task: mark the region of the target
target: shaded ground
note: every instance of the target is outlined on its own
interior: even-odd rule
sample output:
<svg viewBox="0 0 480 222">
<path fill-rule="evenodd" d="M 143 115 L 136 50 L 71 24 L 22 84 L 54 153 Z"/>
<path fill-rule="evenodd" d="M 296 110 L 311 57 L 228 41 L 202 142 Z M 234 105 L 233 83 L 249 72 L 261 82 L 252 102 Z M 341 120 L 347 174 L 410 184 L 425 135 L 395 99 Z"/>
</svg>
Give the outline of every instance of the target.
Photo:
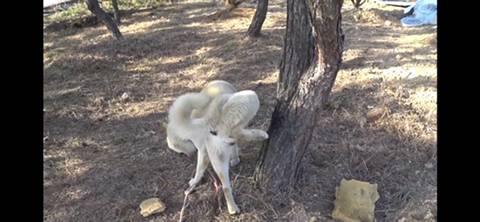
<svg viewBox="0 0 480 222">
<path fill-rule="evenodd" d="M 177 221 L 183 198 L 183 191 L 193 173 L 195 164 L 167 149 L 163 126 L 167 110 L 175 97 L 187 92 L 198 91 L 210 80 L 223 79 L 231 82 L 239 89 L 255 89 L 259 95 L 262 106 L 251 125 L 267 130 L 274 103 L 278 63 L 281 53 L 285 23 L 285 4 L 273 1 L 263 29 L 264 36 L 253 40 L 243 37 L 255 10 L 248 3 L 225 18 L 214 21 L 208 16 L 218 10 L 211 2 L 186 2 L 131 14 L 125 17 L 120 28 L 126 40 L 114 43 L 104 25 L 76 29 L 69 29 L 44 33 L 44 221 Z M 185 212 L 187 221 L 306 221 L 315 218 L 319 221 L 331 221 L 335 188 L 342 178 L 363 180 L 378 184 L 380 196 L 376 206 L 376 221 L 436 221 L 436 109 L 436 30 L 429 27 L 408 29 L 400 26 L 401 8 L 380 6 L 367 3 L 362 12 L 352 11 L 350 2 L 345 2 L 343 27 L 346 35 L 346 48 L 343 65 L 332 93 L 328 108 L 323 112 L 305 162 L 298 192 L 284 210 L 273 209 L 252 186 L 252 175 L 260 144 L 243 144 L 240 165 L 232 169 L 236 199 L 243 213 L 237 216 L 228 216 L 224 203 L 218 206 L 210 181 L 206 178 Z M 140 216 L 138 206 L 141 201 L 156 196 L 166 203 L 167 209 L 164 213 L 146 218 Z M 386 105 L 390 111 L 378 121 L 368 122 L 364 116 L 370 108 Z M 125 92 L 129 98 L 122 97 Z"/>
</svg>

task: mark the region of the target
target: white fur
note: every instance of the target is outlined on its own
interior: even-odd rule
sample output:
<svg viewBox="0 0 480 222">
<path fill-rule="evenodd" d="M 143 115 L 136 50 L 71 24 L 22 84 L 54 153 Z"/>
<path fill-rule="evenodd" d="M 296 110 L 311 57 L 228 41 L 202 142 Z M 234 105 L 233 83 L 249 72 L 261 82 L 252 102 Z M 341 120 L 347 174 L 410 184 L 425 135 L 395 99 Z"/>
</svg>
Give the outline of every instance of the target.
<svg viewBox="0 0 480 222">
<path fill-rule="evenodd" d="M 207 108 L 213 99 L 218 96 L 223 94 L 236 92 L 235 87 L 226 81 L 220 80 L 215 80 L 210 82 L 204 87 L 200 93 L 209 97 L 208 102 L 200 104 L 198 105 L 202 107 L 198 107 L 192 110 L 191 113 L 192 118 L 199 118 L 205 115 Z M 167 127 L 167 141 L 168 147 L 176 152 L 181 153 L 187 154 L 189 156 L 193 154 L 197 150 L 189 139 L 182 139 L 171 127 Z"/>
<path fill-rule="evenodd" d="M 208 165 L 210 161 L 214 170 L 221 181 L 229 213 L 234 214 L 240 211 L 234 200 L 229 175 L 229 160 L 238 160 L 238 147 L 236 143 L 237 138 L 242 138 L 248 140 L 260 140 L 267 139 L 268 135 L 265 131 L 256 129 L 244 129 L 257 112 L 259 108 L 259 102 L 257 94 L 250 90 L 246 90 L 231 94 L 221 94 L 211 100 L 209 96 L 202 93 L 188 93 L 179 97 L 173 104 L 169 111 L 169 122 L 167 128 L 167 132 L 173 133 L 183 140 L 190 140 L 198 151 L 197 166 L 194 178 L 189 181 L 189 186 L 195 186 L 201 179 Z M 193 109 L 206 109 L 202 118 L 192 118 L 191 113 Z"/>
<path fill-rule="evenodd" d="M 223 94 L 234 93 L 237 91 L 234 86 L 229 83 L 229 82 L 221 80 L 215 80 L 210 82 L 202 89 L 200 93 L 209 96 L 211 100 L 212 100 L 218 96 Z M 196 109 L 192 111 L 192 117 L 195 118 L 199 118 L 205 115 L 207 109 Z"/>
</svg>

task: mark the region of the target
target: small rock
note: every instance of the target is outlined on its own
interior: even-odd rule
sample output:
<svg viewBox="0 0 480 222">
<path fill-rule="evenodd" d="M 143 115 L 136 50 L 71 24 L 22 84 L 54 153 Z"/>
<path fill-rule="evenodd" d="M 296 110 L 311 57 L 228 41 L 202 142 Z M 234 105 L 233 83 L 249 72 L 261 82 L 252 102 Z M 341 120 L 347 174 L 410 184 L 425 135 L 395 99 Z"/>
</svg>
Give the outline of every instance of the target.
<svg viewBox="0 0 480 222">
<path fill-rule="evenodd" d="M 44 170 L 43 173 L 43 177 L 45 178 L 49 178 L 51 174 L 49 171 Z"/>
<path fill-rule="evenodd" d="M 98 97 L 94 99 L 93 103 L 96 105 L 101 105 L 105 102 L 105 98 L 103 97 Z"/>
<path fill-rule="evenodd" d="M 362 129 L 363 129 L 367 121 L 368 120 L 364 117 L 360 117 L 359 120 L 359 124 Z"/>
<path fill-rule="evenodd" d="M 433 163 L 426 163 L 425 166 L 428 170 L 429 169 L 433 168 Z"/>
<path fill-rule="evenodd" d="M 387 26 L 390 26 L 391 25 L 391 21 L 387 21 L 389 20 L 385 21 L 385 23 L 383 23 Z"/>
<path fill-rule="evenodd" d="M 358 22 L 361 18 L 359 15 L 354 15 L 353 17 L 354 21 Z"/>
<path fill-rule="evenodd" d="M 143 217 L 147 217 L 153 214 L 159 213 L 163 212 L 166 208 L 165 204 L 158 198 L 149 198 L 151 199 L 144 200 L 140 205 L 140 213 Z"/>
<path fill-rule="evenodd" d="M 362 151 L 366 151 L 366 147 L 362 146 L 357 144 L 356 146 L 355 144 L 355 148 L 358 150 Z"/>
<path fill-rule="evenodd" d="M 379 199 L 379 195 L 377 189 L 377 184 L 371 184 L 367 182 L 360 181 L 352 179 L 353 180 L 348 180 L 342 179 L 340 185 L 341 186 L 336 187 L 335 199 L 334 203 L 335 207 L 332 213 L 332 218 L 337 219 L 343 221 L 355 221 L 372 222 L 375 220 L 374 215 L 375 202 Z"/>
<path fill-rule="evenodd" d="M 318 220 L 319 219 L 315 216 L 312 216 L 309 220 L 309 222 L 317 222 Z"/>
<path fill-rule="evenodd" d="M 428 211 L 425 215 L 423 219 L 426 220 L 435 218 L 435 215 L 430 211 Z"/>
<path fill-rule="evenodd" d="M 410 96 L 410 94 L 408 90 L 407 89 L 403 89 L 402 94 L 402 98 L 409 98 Z"/>
<path fill-rule="evenodd" d="M 386 107 L 376 107 L 367 112 L 366 117 L 369 122 L 372 122 L 377 120 L 384 116 L 387 112 L 388 111 Z"/>
<path fill-rule="evenodd" d="M 121 100 L 127 100 L 129 97 L 128 93 L 124 92 L 121 97 Z"/>
<path fill-rule="evenodd" d="M 412 218 L 416 220 L 421 220 L 425 219 L 427 212 L 423 210 L 418 210 L 414 212 L 410 215 L 411 217 Z"/>
</svg>

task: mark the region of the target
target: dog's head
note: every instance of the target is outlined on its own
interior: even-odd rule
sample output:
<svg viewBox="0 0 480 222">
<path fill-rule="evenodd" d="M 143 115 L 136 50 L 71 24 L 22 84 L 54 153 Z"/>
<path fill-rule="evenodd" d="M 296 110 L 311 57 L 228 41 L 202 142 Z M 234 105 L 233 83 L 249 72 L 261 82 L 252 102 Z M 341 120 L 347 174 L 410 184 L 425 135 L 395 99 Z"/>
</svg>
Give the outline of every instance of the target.
<svg viewBox="0 0 480 222">
<path fill-rule="evenodd" d="M 216 131 L 217 130 L 210 130 L 207 140 L 207 145 L 219 151 L 223 151 L 223 152 L 227 151 L 231 151 L 237 148 L 237 141 L 236 139 L 229 136 Z"/>
</svg>

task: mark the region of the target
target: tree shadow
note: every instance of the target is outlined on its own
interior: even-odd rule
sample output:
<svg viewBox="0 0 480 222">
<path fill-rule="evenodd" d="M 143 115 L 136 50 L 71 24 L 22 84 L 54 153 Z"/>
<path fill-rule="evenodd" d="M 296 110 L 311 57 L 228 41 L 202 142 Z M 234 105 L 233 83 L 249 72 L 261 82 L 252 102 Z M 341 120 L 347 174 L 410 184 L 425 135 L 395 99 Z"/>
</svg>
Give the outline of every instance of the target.
<svg viewBox="0 0 480 222">
<path fill-rule="evenodd" d="M 421 200 L 431 200 L 436 201 L 436 141 L 423 138 L 419 135 L 406 135 L 387 122 L 394 113 L 407 113 L 413 109 L 394 100 L 386 104 L 392 112 L 380 120 L 362 123 L 362 118 L 368 110 L 366 104 L 383 104 L 383 98 L 376 98 L 369 95 L 376 94 L 382 89 L 376 86 L 366 87 L 362 85 L 350 85 L 346 89 L 332 93 L 330 101 L 336 101 L 337 105 L 329 106 L 320 113 L 318 126 L 315 130 L 310 148 L 306 157 L 301 180 L 298 186 L 298 196 L 294 199 L 298 202 L 303 203 L 307 213 L 319 216 L 330 215 L 333 210 L 333 202 L 335 198 L 335 188 L 339 185 L 342 178 L 360 180 L 378 184 L 380 199 L 376 202 L 375 217 L 378 221 L 392 221 L 400 219 L 404 208 L 413 203 L 419 208 L 424 207 Z M 405 83 L 409 87 L 415 87 L 423 83 L 415 80 Z M 431 164 L 430 168 L 424 167 Z M 360 99 L 364 103 L 358 103 Z"/>
</svg>

